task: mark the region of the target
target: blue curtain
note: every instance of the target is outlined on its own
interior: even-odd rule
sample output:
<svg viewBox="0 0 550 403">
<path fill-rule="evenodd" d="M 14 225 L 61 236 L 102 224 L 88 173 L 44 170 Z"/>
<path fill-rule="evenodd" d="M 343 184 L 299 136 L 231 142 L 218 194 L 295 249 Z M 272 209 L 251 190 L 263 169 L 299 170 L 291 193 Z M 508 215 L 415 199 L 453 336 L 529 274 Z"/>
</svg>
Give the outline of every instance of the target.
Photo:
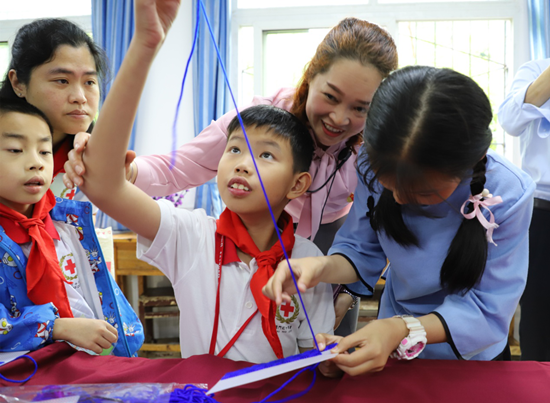
<svg viewBox="0 0 550 403">
<path fill-rule="evenodd" d="M 193 63 L 193 83 L 194 105 L 195 136 L 199 134 L 205 127 L 228 111 L 229 101 L 228 97 L 229 93 L 226 87 L 222 70 L 219 64 L 217 54 L 207 26 L 202 13 L 200 17 L 198 38 Z M 216 39 L 224 65 L 228 66 L 229 9 L 229 0 L 202 0 Z M 195 208 L 204 208 L 209 216 L 219 217 L 223 209 L 223 203 L 219 195 L 216 182 L 212 180 L 196 189 Z M 198 5 L 198 1 L 194 0 L 194 15 L 196 15 Z"/>
<path fill-rule="evenodd" d="M 550 57 L 550 0 L 528 0 L 529 28 L 531 51 L 531 59 L 542 59 Z"/>
<path fill-rule="evenodd" d="M 105 50 L 108 58 L 111 79 L 114 79 L 122 63 L 122 61 L 127 50 L 134 32 L 134 0 L 92 0 L 92 30 L 94 41 Z M 96 227 L 101 228 L 112 227 L 114 231 L 127 231 L 126 228 L 102 212 L 100 210 L 96 216 Z M 111 86 L 112 80 L 105 83 L 101 96 L 101 104 L 108 93 Z M 134 122 L 129 148 L 133 150 L 135 143 L 135 124 Z"/>
</svg>

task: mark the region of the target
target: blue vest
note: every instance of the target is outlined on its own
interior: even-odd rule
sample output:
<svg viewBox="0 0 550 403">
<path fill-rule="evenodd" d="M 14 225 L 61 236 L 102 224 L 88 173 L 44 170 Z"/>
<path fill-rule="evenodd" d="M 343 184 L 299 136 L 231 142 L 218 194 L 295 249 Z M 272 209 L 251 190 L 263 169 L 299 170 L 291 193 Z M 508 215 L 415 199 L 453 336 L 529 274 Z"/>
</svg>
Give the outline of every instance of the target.
<svg viewBox="0 0 550 403">
<path fill-rule="evenodd" d="M 53 341 L 52 337 L 54 320 L 59 317 L 53 304 L 34 305 L 27 295 L 26 272 L 27 259 L 19 246 L 7 236 L 4 229 L 0 225 L 0 351 L 35 350 Z M 92 205 L 88 202 L 80 202 L 56 197 L 56 205 L 50 213 L 52 220 L 68 223 L 76 227 L 95 279 L 105 320 L 118 330 L 118 339 L 113 351 L 113 355 L 129 357 L 135 356 L 144 341 L 143 327 L 136 314 L 109 273 L 96 236 L 92 220 Z"/>
</svg>

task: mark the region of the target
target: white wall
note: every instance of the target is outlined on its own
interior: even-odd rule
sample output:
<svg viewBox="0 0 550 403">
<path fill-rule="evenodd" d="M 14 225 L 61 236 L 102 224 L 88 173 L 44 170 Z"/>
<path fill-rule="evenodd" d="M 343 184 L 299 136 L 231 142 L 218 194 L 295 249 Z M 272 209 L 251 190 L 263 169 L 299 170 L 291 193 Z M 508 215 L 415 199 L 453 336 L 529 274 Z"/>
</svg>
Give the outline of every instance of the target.
<svg viewBox="0 0 550 403">
<path fill-rule="evenodd" d="M 137 116 L 135 150 L 138 156 L 172 152 L 172 127 L 186 64 L 190 53 L 193 39 L 192 25 L 193 19 L 192 1 L 183 1 L 178 12 L 178 15 L 167 37 L 152 66 L 141 98 Z M 192 69 L 191 64 L 186 80 L 177 125 L 177 136 L 176 146 L 180 146 L 194 137 L 194 130 Z M 154 336 L 158 338 L 173 338 L 179 335 L 178 318 L 166 318 L 153 321 L 154 331 Z M 167 278 L 155 276 L 146 278 L 148 287 L 169 287 L 170 283 Z M 186 207 L 193 207 L 194 193 L 189 192 L 184 199 L 188 203 L 184 203 Z"/>
<path fill-rule="evenodd" d="M 191 48 L 193 38 L 192 31 L 192 1 L 183 1 L 175 21 L 166 39 L 153 64 L 141 99 L 137 117 L 135 150 L 138 155 L 144 155 L 166 153 L 172 151 L 172 126 L 186 64 Z M 178 121 L 177 130 L 178 136 L 176 145 L 180 145 L 194 138 L 194 127 L 192 91 L 192 69 L 190 65 L 190 72 L 187 77 Z"/>
</svg>

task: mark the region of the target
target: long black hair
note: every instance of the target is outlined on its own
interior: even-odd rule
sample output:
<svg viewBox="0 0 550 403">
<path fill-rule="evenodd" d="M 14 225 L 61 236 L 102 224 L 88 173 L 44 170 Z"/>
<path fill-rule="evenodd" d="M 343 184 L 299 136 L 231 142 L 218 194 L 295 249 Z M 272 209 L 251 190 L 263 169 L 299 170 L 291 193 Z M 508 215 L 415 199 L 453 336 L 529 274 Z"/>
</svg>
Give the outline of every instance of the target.
<svg viewBox="0 0 550 403">
<path fill-rule="evenodd" d="M 411 66 L 399 70 L 390 75 L 379 87 L 371 104 L 364 133 L 365 145 L 358 169 L 369 189 L 375 191 L 378 178 L 390 178 L 395 181 L 395 190 L 407 200 L 414 200 L 413 191 L 418 184 L 425 183 L 425 172 L 436 172 L 447 177 L 463 179 L 471 175 L 470 189 L 473 195 L 481 194 L 485 181 L 485 155 L 492 141 L 492 133 L 489 128 L 492 117 L 490 102 L 481 88 L 470 78 L 453 70 L 421 66 Z M 488 249 L 485 229 L 477 219 L 464 219 L 450 246 L 440 273 L 440 283 L 450 292 L 466 291 L 472 288 L 482 276 L 486 264 Z M 396 202 L 391 191 L 384 189 L 371 217 L 371 226 L 377 231 L 383 231 L 401 245 L 407 247 L 419 247 L 417 238 L 406 226 L 403 220 L 400 204 Z"/>
<path fill-rule="evenodd" d="M 12 47 L 10 64 L 0 85 L 0 97 L 7 98 L 18 98 L 13 89 L 8 76 L 10 70 L 16 70 L 18 80 L 28 86 L 33 69 L 52 60 L 58 47 L 62 45 L 68 45 L 74 47 L 87 46 L 94 60 L 99 82 L 104 84 L 108 71 L 105 52 L 77 25 L 67 20 L 52 18 L 39 19 L 23 26 L 18 31 Z"/>
</svg>

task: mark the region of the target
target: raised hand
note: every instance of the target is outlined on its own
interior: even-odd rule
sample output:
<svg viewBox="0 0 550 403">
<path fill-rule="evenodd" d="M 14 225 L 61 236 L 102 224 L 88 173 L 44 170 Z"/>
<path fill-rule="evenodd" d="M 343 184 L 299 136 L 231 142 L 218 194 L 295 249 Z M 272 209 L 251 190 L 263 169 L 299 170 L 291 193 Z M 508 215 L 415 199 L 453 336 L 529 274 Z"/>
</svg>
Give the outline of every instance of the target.
<svg viewBox="0 0 550 403">
<path fill-rule="evenodd" d="M 151 48 L 155 48 L 164 41 L 167 33 L 176 17 L 181 0 L 136 0 L 135 5 L 135 20 L 136 26 L 135 33 L 135 37 L 139 39 L 143 45 Z"/>
</svg>

